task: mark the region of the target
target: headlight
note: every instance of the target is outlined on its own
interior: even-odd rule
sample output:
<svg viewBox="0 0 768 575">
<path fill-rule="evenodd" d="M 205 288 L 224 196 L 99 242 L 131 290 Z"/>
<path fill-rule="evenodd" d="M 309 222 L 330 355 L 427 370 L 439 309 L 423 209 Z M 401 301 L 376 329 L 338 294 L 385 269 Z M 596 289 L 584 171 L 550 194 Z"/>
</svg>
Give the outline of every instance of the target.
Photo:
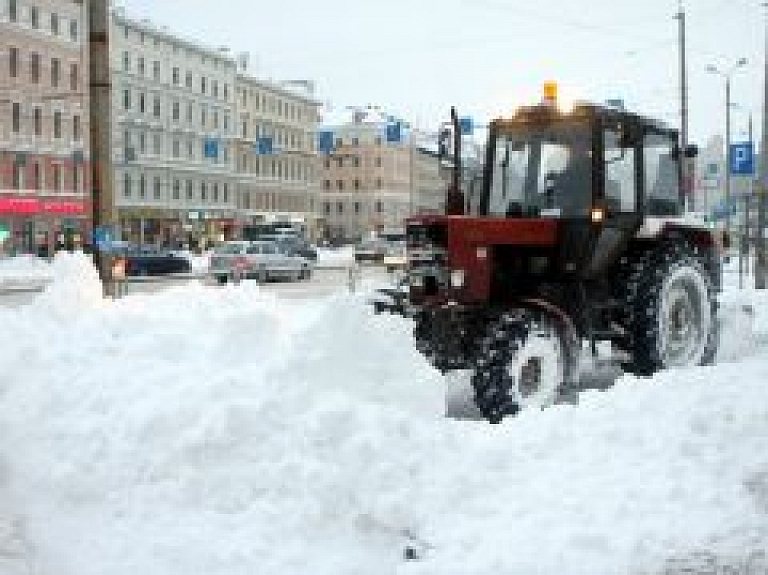
<svg viewBox="0 0 768 575">
<path fill-rule="evenodd" d="M 466 273 L 465 274 L 465 270 L 458 269 L 460 270 L 452 270 L 450 274 L 450 278 L 451 286 L 454 288 L 460 289 L 464 286 Z"/>
</svg>

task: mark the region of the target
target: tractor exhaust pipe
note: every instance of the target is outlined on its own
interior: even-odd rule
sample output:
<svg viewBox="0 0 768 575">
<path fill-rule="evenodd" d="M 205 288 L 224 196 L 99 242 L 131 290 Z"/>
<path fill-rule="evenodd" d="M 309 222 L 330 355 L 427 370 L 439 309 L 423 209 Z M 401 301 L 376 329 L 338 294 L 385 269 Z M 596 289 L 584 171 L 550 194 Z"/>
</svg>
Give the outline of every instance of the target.
<svg viewBox="0 0 768 575">
<path fill-rule="evenodd" d="M 446 215 L 464 215 L 465 209 L 465 202 L 464 195 L 461 188 L 461 139 L 460 122 L 456 108 L 452 105 L 451 110 L 451 122 L 453 130 L 453 164 L 452 181 L 447 191 L 445 206 Z"/>
</svg>

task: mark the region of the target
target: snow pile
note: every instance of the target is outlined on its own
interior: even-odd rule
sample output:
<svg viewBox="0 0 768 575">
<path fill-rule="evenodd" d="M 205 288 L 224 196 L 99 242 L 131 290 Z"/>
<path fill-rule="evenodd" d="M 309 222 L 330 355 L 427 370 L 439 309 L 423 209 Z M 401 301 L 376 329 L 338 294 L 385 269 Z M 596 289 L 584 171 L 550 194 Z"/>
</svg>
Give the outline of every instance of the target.
<svg viewBox="0 0 768 575">
<path fill-rule="evenodd" d="M 40 285 L 48 282 L 52 279 L 53 275 L 50 265 L 46 260 L 30 255 L 20 255 L 13 257 L 0 257 L 0 288 L 16 287 L 33 285 Z"/>
<path fill-rule="evenodd" d="M 345 246 L 347 247 L 335 248 L 317 248 L 317 264 L 319 267 L 326 266 L 344 266 L 353 265 L 355 261 L 354 255 L 355 251 L 353 246 Z"/>
<path fill-rule="evenodd" d="M 232 575 L 241 573 L 414 575 L 566 573 L 658 573 L 673 564 L 687 570 L 708 553 L 724 566 L 759 565 L 768 546 L 768 405 L 765 400 L 768 360 L 756 356 L 714 368 L 667 372 L 653 379 L 622 378 L 612 391 L 583 393 L 580 405 L 528 412 L 499 426 L 443 419 L 443 382 L 412 349 L 408 321 L 371 314 L 360 295 L 339 294 L 321 301 L 280 300 L 249 283 L 220 289 L 198 285 L 94 304 L 97 282 L 82 259 L 63 260 L 57 269 L 73 287 L 22 309 L 0 309 L 0 461 L 7 461 L 0 486 L 0 502 L 13 501 L 15 514 L 23 515 L 39 575 Z M 66 317 L 50 313 L 53 300 L 64 306 L 68 297 L 75 312 Z M 421 561 L 404 562 L 404 547 L 413 546 Z"/>
</svg>

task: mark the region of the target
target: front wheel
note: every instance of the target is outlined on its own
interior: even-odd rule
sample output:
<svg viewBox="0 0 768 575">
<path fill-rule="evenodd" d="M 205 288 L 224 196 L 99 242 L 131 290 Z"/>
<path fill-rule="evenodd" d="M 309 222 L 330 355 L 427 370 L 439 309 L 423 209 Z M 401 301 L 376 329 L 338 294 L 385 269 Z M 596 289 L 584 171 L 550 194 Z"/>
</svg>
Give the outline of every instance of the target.
<svg viewBox="0 0 768 575">
<path fill-rule="evenodd" d="M 499 423 L 504 417 L 516 415 L 521 409 L 533 407 L 544 408 L 554 403 L 558 398 L 566 382 L 571 376 L 573 350 L 564 330 L 546 314 L 529 310 L 516 310 L 503 314 L 489 326 L 486 335 L 482 338 L 472 382 L 475 393 L 475 403 L 483 415 L 492 423 Z"/>
</svg>

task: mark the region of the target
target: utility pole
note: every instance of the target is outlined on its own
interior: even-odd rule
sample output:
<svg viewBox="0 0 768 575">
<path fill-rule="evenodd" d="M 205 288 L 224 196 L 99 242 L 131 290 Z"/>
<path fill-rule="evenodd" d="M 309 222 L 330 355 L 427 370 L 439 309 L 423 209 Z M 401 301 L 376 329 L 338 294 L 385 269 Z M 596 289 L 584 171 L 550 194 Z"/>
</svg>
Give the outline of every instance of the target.
<svg viewBox="0 0 768 575">
<path fill-rule="evenodd" d="M 111 92 L 109 51 L 109 35 L 110 21 L 109 0 L 85 0 L 88 12 L 89 70 L 90 141 L 91 173 L 92 230 L 109 229 L 113 234 L 114 230 L 111 148 Z M 99 273 L 105 297 L 113 295 L 113 287 L 110 257 L 101 251 L 94 241 L 93 250 L 94 263 Z"/>
<path fill-rule="evenodd" d="M 768 18 L 767 16 L 765 27 L 764 99 L 763 112 L 763 128 L 758 167 L 758 180 L 756 188 L 758 195 L 757 233 L 756 238 L 755 289 L 766 289 L 766 252 L 766 240 L 765 236 L 766 218 L 766 212 L 768 205 L 766 194 L 766 182 L 768 182 Z M 763 2 L 762 7 L 768 8 L 768 2 Z"/>
<path fill-rule="evenodd" d="M 684 150 L 688 147 L 688 97 L 687 74 L 686 41 L 685 12 L 682 0 L 678 0 L 678 11 L 675 18 L 678 20 L 679 35 L 680 74 L 681 104 L 681 149 Z M 691 186 L 692 181 L 691 172 L 692 159 L 687 158 L 683 153 L 683 192 L 684 206 L 687 201 L 690 210 L 693 211 L 695 207 L 693 193 Z"/>
</svg>

